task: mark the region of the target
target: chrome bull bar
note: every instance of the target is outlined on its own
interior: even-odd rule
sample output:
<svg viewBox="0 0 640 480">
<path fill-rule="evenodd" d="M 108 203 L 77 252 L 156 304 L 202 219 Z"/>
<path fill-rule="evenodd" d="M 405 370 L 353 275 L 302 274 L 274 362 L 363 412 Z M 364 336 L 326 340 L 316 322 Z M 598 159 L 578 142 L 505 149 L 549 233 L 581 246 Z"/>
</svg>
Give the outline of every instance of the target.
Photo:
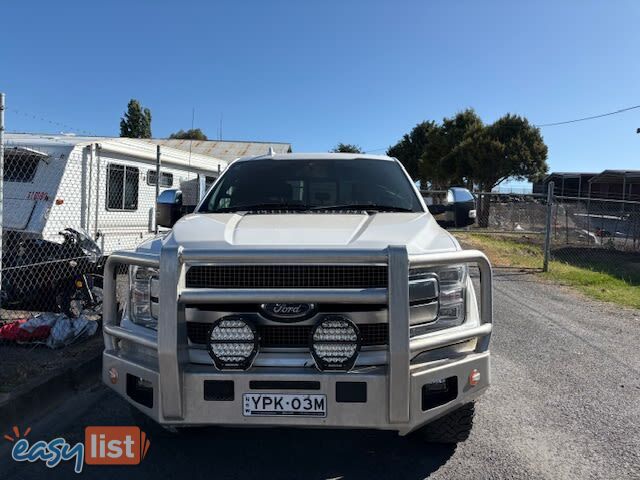
<svg viewBox="0 0 640 480">
<path fill-rule="evenodd" d="M 389 319 L 389 360 L 388 365 L 389 423 L 400 424 L 409 422 L 410 360 L 419 353 L 471 340 L 477 339 L 476 352 L 484 352 L 488 349 L 492 326 L 492 275 L 490 263 L 484 254 L 474 250 L 408 256 L 405 246 L 393 246 L 380 250 L 305 250 L 301 249 L 277 250 L 240 249 L 232 251 L 220 250 L 184 250 L 180 247 L 170 244 L 163 246 L 160 257 L 137 252 L 115 252 L 106 260 L 104 276 L 103 326 L 106 350 L 116 349 L 116 339 L 122 339 L 157 350 L 162 414 L 165 419 L 180 419 L 184 417 L 183 396 L 183 373 L 188 362 L 185 305 L 212 303 L 266 303 L 276 301 L 283 302 L 387 304 Z M 348 289 L 199 289 L 185 288 L 186 269 L 192 264 L 268 264 L 384 264 L 388 266 L 388 288 Z M 408 283 L 409 268 L 446 266 L 462 263 L 476 264 L 480 272 L 480 325 L 473 327 L 456 327 L 411 338 L 409 334 L 409 306 Z M 157 336 L 135 333 L 119 326 L 116 296 L 116 267 L 120 264 L 160 268 L 160 309 Z"/>
</svg>

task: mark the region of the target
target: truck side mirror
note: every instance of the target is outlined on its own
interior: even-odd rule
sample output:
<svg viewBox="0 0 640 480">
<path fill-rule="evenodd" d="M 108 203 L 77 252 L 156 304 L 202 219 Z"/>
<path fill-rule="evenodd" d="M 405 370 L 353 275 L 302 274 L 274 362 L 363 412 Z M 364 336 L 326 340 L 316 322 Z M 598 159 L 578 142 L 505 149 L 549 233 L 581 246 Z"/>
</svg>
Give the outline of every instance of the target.
<svg viewBox="0 0 640 480">
<path fill-rule="evenodd" d="M 428 206 L 428 210 L 435 218 L 439 225 L 445 228 L 455 227 L 457 228 L 469 226 L 475 223 L 476 215 L 476 210 L 475 199 L 472 193 L 467 189 L 460 187 L 450 187 L 446 193 L 446 198 L 442 200 L 443 203 L 435 203 Z M 436 200 L 432 196 L 431 201 Z"/>
<path fill-rule="evenodd" d="M 156 224 L 163 227 L 172 228 L 175 223 L 180 219 L 183 214 L 182 201 L 182 190 L 170 189 L 162 192 L 158 197 L 156 201 Z"/>
<path fill-rule="evenodd" d="M 428 209 L 431 214 L 434 215 L 439 215 L 445 213 L 447 209 L 445 205 L 439 204 L 431 204 L 433 205 L 428 205 Z"/>
<path fill-rule="evenodd" d="M 476 209 L 475 198 L 471 192 L 467 189 L 459 187 L 453 187 L 448 189 L 447 198 L 449 206 L 453 213 L 452 219 L 454 226 L 458 228 L 472 225 L 476 219 Z"/>
</svg>

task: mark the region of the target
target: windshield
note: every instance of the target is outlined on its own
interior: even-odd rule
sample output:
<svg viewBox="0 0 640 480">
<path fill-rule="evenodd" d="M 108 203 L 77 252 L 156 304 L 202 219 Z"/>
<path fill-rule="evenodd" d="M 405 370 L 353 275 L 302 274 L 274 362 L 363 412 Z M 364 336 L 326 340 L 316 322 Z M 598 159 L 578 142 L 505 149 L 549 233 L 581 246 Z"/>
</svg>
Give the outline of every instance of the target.
<svg viewBox="0 0 640 480">
<path fill-rule="evenodd" d="M 221 180 L 207 196 L 199 212 L 218 213 L 247 210 L 354 210 L 423 212 L 422 207 L 409 180 L 398 164 L 392 161 L 368 159 L 344 160 L 275 160 L 268 159 L 237 162 L 231 165 Z"/>
</svg>

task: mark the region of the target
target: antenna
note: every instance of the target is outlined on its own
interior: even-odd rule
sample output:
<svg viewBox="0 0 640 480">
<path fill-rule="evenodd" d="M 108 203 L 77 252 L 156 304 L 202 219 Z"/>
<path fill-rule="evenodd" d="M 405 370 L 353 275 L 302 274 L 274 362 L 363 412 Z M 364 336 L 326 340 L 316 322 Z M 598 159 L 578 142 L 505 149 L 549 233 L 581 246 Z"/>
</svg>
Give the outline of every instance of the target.
<svg viewBox="0 0 640 480">
<path fill-rule="evenodd" d="M 219 135 L 219 140 L 222 141 L 223 133 L 223 114 L 221 111 L 220 116 Z"/>
</svg>

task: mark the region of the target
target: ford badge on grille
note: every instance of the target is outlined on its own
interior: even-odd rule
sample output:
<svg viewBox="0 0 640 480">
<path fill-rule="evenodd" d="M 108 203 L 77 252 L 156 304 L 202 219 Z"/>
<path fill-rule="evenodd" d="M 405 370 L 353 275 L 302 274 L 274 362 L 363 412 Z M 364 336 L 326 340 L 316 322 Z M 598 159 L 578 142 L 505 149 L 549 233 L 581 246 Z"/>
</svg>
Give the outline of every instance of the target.
<svg viewBox="0 0 640 480">
<path fill-rule="evenodd" d="M 314 315 L 317 309 L 316 304 L 300 303 L 267 303 L 260 306 L 261 311 L 264 316 L 275 321 L 286 322 L 293 322 L 309 318 Z"/>
</svg>

